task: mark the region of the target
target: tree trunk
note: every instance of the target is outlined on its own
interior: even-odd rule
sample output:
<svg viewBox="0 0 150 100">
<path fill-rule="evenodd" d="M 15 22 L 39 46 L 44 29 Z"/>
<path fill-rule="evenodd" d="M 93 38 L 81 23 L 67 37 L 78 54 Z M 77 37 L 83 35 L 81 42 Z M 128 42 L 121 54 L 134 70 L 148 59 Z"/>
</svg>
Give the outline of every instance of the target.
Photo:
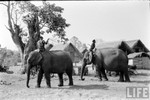
<svg viewBox="0 0 150 100">
<path fill-rule="evenodd" d="M 10 31 L 11 35 L 13 41 L 17 47 L 20 53 L 21 59 L 22 61 L 23 59 L 24 49 L 25 45 L 22 41 L 22 38 L 20 36 L 21 30 L 20 26 L 14 23 L 12 23 L 11 16 L 12 18 L 11 14 L 10 5 L 10 1 L 8 1 L 7 11 L 8 17 L 8 26 L 10 26 L 6 28 Z"/>
<path fill-rule="evenodd" d="M 30 23 L 28 23 L 28 25 L 29 39 L 27 45 L 25 46 L 24 53 L 24 57 L 23 62 L 22 62 L 24 67 L 22 68 L 24 68 L 22 72 L 23 75 L 27 70 L 26 71 L 27 67 L 27 59 L 29 55 L 30 52 L 35 50 L 36 48 L 37 50 L 37 44 L 36 44 L 39 39 L 40 35 L 39 26 L 38 18 L 36 14 L 35 14 L 33 18 L 32 18 Z"/>
<path fill-rule="evenodd" d="M 22 36 L 21 38 L 20 34 L 22 31 L 19 25 L 18 25 L 14 23 L 12 23 L 12 19 L 10 7 L 10 1 L 8 1 L 7 11 L 8 17 L 8 26 L 10 26 L 6 28 L 10 31 L 11 35 L 13 41 L 17 47 L 20 53 L 22 63 L 21 72 L 23 75 L 26 71 L 26 68 L 27 60 L 29 53 L 37 48 L 36 45 L 36 44 L 39 39 L 40 35 L 39 22 L 38 17 L 38 13 L 34 13 L 34 14 L 30 21 L 27 23 L 29 35 L 29 40 L 26 46 L 25 44 L 24 44 L 22 40 Z"/>
<path fill-rule="evenodd" d="M 3 66 L 4 61 L 7 53 L 5 51 L 4 53 L 0 55 L 0 66 Z"/>
<path fill-rule="evenodd" d="M 29 39 L 28 43 L 25 47 L 24 53 L 23 53 L 22 66 L 22 72 L 20 73 L 25 74 L 27 70 L 26 71 L 27 67 L 27 59 L 29 55 L 30 52 L 36 49 L 36 47 L 34 39 L 29 40 L 31 39 Z"/>
<path fill-rule="evenodd" d="M 21 31 L 20 30 L 20 26 L 18 25 L 14 25 L 15 29 L 14 27 L 14 31 L 11 31 L 11 34 L 13 42 L 14 42 L 18 49 L 19 50 L 22 63 L 21 68 L 21 72 L 19 73 L 24 73 L 25 69 L 23 64 L 24 60 L 24 55 L 25 45 L 22 41 L 22 38 L 20 36 Z M 13 34 L 13 32 L 14 32 L 14 33 Z"/>
</svg>

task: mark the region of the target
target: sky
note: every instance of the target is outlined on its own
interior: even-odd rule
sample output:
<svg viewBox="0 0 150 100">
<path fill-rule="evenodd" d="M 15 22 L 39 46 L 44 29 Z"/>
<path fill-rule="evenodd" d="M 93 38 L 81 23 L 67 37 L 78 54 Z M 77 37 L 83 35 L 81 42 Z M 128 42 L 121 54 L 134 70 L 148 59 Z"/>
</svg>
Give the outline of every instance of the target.
<svg viewBox="0 0 150 100">
<path fill-rule="evenodd" d="M 139 39 L 144 43 L 146 47 L 150 50 L 150 3 L 145 1 L 50 1 L 50 3 L 55 3 L 57 7 L 58 6 L 64 8 L 63 14 L 62 15 L 66 20 L 67 23 L 72 24 L 65 30 L 68 38 L 75 36 L 82 42 L 87 44 L 91 44 L 92 40 L 95 39 L 101 39 L 106 42 L 113 41 L 128 40 L 132 40 Z M 0 43 L 2 47 L 7 47 L 8 49 L 17 50 L 17 49 L 11 38 L 10 32 L 6 29 L 5 25 L 7 25 L 7 17 L 6 10 L 5 6 L 0 5 L 0 9 L 2 9 L 0 15 L 0 23 L 1 21 L 0 28 Z M 40 4 L 40 0 L 39 2 L 35 2 L 31 2 L 37 5 Z M 45 35 L 46 38 L 48 38 L 48 35 Z"/>
</svg>

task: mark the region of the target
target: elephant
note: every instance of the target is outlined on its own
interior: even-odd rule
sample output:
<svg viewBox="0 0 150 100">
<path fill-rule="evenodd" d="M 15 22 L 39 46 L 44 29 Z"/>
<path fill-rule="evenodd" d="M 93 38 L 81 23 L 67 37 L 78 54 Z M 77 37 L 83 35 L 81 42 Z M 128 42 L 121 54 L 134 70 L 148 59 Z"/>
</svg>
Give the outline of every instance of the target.
<svg viewBox="0 0 150 100">
<path fill-rule="evenodd" d="M 69 80 L 69 85 L 73 85 L 73 80 L 72 76 L 73 72 L 73 63 L 70 56 L 67 52 L 61 50 L 51 51 L 46 50 L 42 52 L 37 51 L 39 50 L 36 50 L 32 51 L 29 55 L 29 56 L 27 60 L 27 80 L 26 85 L 29 89 L 30 72 L 31 68 L 35 67 L 36 66 L 40 66 L 40 67 L 37 78 L 37 86 L 35 87 L 39 88 L 42 80 L 43 74 L 44 74 L 46 81 L 47 87 L 51 88 L 50 75 L 52 73 L 57 73 L 59 78 L 59 82 L 58 86 L 63 86 L 63 75 L 64 71 L 68 76 Z"/>
<path fill-rule="evenodd" d="M 96 49 L 94 52 L 94 57 L 90 62 L 90 52 L 88 51 L 84 53 L 82 61 L 82 68 L 80 77 L 82 81 L 83 80 L 86 78 L 83 78 L 83 73 L 85 69 L 86 65 L 91 64 L 91 63 L 95 65 L 96 69 L 97 76 L 99 77 L 100 81 L 102 81 L 102 77 L 105 81 L 108 81 L 108 79 L 106 75 L 105 70 L 110 71 L 115 71 L 120 73 L 120 77 L 118 81 L 123 82 L 124 82 L 124 77 L 125 75 L 125 80 L 126 82 L 130 82 L 130 79 L 128 73 L 128 58 L 126 54 L 122 50 L 114 48 L 106 48 L 102 49 Z"/>
</svg>

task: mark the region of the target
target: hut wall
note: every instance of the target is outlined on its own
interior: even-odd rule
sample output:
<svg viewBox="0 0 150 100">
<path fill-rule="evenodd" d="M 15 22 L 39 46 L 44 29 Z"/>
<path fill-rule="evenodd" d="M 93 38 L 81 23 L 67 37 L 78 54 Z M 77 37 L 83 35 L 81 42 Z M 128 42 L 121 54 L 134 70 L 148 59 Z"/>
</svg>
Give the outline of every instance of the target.
<svg viewBox="0 0 150 100">
<path fill-rule="evenodd" d="M 150 69 L 150 59 L 147 57 L 143 57 L 142 61 L 143 63 L 143 68 L 146 69 Z"/>
<path fill-rule="evenodd" d="M 136 65 L 137 67 L 137 69 L 150 69 L 150 59 L 147 57 L 143 57 L 139 58 L 134 58 L 133 61 L 133 65 Z"/>
</svg>

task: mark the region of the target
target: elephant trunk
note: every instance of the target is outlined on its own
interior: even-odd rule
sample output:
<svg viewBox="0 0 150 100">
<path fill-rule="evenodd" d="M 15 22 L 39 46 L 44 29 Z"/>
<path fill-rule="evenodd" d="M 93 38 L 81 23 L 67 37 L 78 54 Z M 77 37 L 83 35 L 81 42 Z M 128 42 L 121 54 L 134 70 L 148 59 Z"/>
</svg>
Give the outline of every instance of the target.
<svg viewBox="0 0 150 100">
<path fill-rule="evenodd" d="M 31 67 L 32 66 L 28 65 L 27 72 L 27 81 L 26 85 L 29 89 L 29 85 L 30 75 L 30 71 Z"/>
<path fill-rule="evenodd" d="M 81 71 L 81 80 L 85 80 L 85 78 L 83 78 L 84 72 L 86 66 L 86 62 L 87 61 L 83 60 Z"/>
</svg>

